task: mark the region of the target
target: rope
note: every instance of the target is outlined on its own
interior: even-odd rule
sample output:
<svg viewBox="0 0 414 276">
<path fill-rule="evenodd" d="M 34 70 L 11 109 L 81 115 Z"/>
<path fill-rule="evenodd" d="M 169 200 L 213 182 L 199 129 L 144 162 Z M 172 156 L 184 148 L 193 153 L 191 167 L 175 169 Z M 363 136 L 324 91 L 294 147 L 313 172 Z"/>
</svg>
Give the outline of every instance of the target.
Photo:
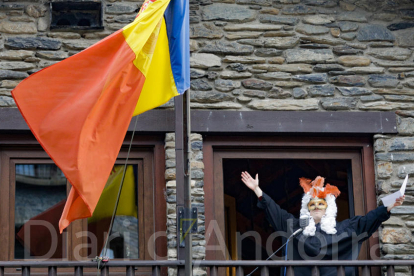
<svg viewBox="0 0 414 276">
<path fill-rule="evenodd" d="M 123 173 L 117 197 L 116 202 L 113 213 L 111 218 L 110 227 L 106 238 L 104 247 L 102 251 L 103 252 L 104 260 L 107 253 L 107 249 L 109 238 L 111 234 L 113 226 L 114 219 L 116 215 L 117 208 L 119 203 L 121 193 L 125 177 L 127 166 L 128 161 L 130 153 L 132 147 L 132 143 L 134 136 L 137 124 L 138 118 L 136 115 L 134 127 L 127 155 L 123 171 Z M 101 263 L 102 262 L 98 261 L 98 269 L 100 269 Z M 99 257 L 95 257 L 98 258 L 99 260 Z"/>
</svg>

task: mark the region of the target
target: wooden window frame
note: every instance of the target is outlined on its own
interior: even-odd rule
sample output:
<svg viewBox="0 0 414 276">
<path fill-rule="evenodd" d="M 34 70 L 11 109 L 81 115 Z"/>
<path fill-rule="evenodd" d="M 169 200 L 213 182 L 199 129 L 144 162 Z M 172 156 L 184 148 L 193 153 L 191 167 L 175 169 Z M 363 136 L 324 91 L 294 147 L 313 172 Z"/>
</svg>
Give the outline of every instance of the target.
<svg viewBox="0 0 414 276">
<path fill-rule="evenodd" d="M 166 231 L 166 201 L 164 197 L 165 187 L 165 181 L 164 177 L 165 167 L 164 135 L 154 135 L 150 136 L 135 136 L 129 158 L 132 160 L 131 164 L 142 164 L 142 173 L 137 181 L 144 183 L 150 183 L 150 185 L 139 185 L 139 192 L 141 200 L 138 204 L 142 211 L 139 220 L 139 260 L 150 260 L 153 253 L 161 259 L 166 259 L 167 251 L 167 237 L 158 237 L 153 244 L 154 248 L 148 248 L 148 241 L 154 232 Z M 9 261 L 14 260 L 14 231 L 13 227 L 14 223 L 14 184 L 14 163 L 40 163 L 45 164 L 53 162 L 39 145 L 32 135 L 17 133 L 19 134 L 0 134 L 0 243 L 3 249 L 0 253 L 0 261 Z M 87 230 L 87 219 L 74 221 L 68 228 L 67 245 L 67 260 L 74 260 L 73 249 L 78 245 L 84 242 L 88 238 L 76 239 L 75 233 Z M 130 138 L 128 133 L 116 163 L 121 163 L 125 160 L 128 149 Z M 86 256 L 86 247 L 82 253 Z"/>
<path fill-rule="evenodd" d="M 223 181 L 222 158 L 242 158 L 260 158 L 265 157 L 274 158 L 274 152 L 289 152 L 279 155 L 280 159 L 304 156 L 306 151 L 313 151 L 314 158 L 327 159 L 327 155 L 337 155 L 339 159 L 350 159 L 352 162 L 355 215 L 363 215 L 377 207 L 375 182 L 374 157 L 371 137 L 288 137 L 278 136 L 274 137 L 264 136 L 259 137 L 245 136 L 209 136 L 205 135 L 203 141 L 203 152 L 205 169 L 204 174 L 205 208 L 205 223 L 207 227 L 211 221 L 216 220 L 220 229 L 224 234 Z M 371 236 L 361 250 L 360 256 L 367 259 L 371 259 L 367 248 L 377 248 L 379 241 L 377 234 L 376 237 Z M 207 250 L 206 255 L 206 260 L 224 260 L 225 256 L 218 251 Z M 211 234 L 208 245 L 218 245 L 216 236 Z M 355 193 L 361 195 L 359 200 L 355 199 Z M 256 153 L 261 152 L 260 157 Z M 373 267 L 372 273 L 376 272 Z M 295 151 L 300 153 L 293 154 Z M 360 173 L 356 173 L 359 169 Z"/>
</svg>

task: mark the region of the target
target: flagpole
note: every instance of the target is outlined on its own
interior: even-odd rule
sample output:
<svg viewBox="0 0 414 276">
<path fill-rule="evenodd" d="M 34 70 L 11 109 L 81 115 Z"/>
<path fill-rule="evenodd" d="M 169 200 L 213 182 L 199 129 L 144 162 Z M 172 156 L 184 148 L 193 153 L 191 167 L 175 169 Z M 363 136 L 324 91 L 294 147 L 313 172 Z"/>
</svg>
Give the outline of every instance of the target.
<svg viewBox="0 0 414 276">
<path fill-rule="evenodd" d="M 186 95 L 174 98 L 175 110 L 175 140 L 176 162 L 176 193 L 177 235 L 176 237 L 177 259 L 185 261 L 185 267 L 178 267 L 178 276 L 192 276 L 192 236 L 185 227 L 182 227 L 185 220 L 188 220 L 188 213 L 191 208 L 191 172 L 190 167 L 191 147 L 190 136 L 191 132 L 190 125 L 190 92 L 188 89 L 185 94 Z M 185 240 L 182 244 L 181 238 L 184 233 Z"/>
<path fill-rule="evenodd" d="M 184 207 L 191 211 L 191 138 L 191 120 L 190 97 L 190 89 L 188 89 L 185 94 L 186 94 L 185 107 L 185 114 L 187 135 L 186 160 L 185 158 L 186 164 L 186 172 L 184 194 Z M 192 276 L 192 234 L 187 234 L 185 241 L 185 274 L 187 276 Z"/>
</svg>

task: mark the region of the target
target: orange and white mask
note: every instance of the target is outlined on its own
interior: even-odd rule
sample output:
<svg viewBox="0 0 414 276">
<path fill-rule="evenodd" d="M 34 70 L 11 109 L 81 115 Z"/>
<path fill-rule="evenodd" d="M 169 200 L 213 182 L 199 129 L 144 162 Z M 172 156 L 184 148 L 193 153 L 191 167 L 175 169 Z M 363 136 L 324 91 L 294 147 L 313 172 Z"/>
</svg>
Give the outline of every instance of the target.
<svg viewBox="0 0 414 276">
<path fill-rule="evenodd" d="M 304 178 L 299 179 L 301 187 L 303 188 L 305 194 L 302 199 L 302 204 L 300 214 L 302 216 L 304 215 L 310 217 L 309 225 L 304 229 L 303 234 L 307 236 L 315 236 L 316 227 L 315 222 L 309 212 L 315 210 L 326 210 L 321 219 L 321 230 L 328 234 L 336 234 L 336 220 L 337 208 L 335 200 L 337 196 L 339 196 L 340 192 L 338 188 L 329 184 L 324 185 L 325 178 L 319 176 L 312 180 Z"/>
</svg>

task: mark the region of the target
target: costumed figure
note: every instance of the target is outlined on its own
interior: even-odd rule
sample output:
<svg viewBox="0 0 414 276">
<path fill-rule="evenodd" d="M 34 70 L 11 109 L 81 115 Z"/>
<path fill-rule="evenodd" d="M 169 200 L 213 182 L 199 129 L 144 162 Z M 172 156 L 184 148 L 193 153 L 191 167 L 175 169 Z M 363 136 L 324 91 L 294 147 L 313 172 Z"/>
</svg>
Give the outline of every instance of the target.
<svg viewBox="0 0 414 276">
<path fill-rule="evenodd" d="M 363 241 L 367 240 L 379 227 L 381 223 L 389 219 L 391 209 L 402 204 L 404 200 L 404 196 L 400 197 L 393 205 L 387 207 L 381 206 L 369 212 L 364 216 L 355 216 L 340 222 L 336 222 L 337 208 L 335 200 L 340 193 L 338 188 L 329 184 L 324 185 L 325 178 L 319 176 L 314 180 L 303 178 L 299 179 L 300 184 L 304 191 L 301 206 L 300 216 L 309 216 L 309 225 L 304 228 L 302 232 L 291 240 L 284 255 L 290 260 L 354 260 L 358 257 Z M 258 174 L 254 180 L 248 172 L 241 172 L 242 180 L 258 197 L 258 207 L 266 212 L 266 217 L 275 231 L 281 231 L 286 233 L 286 237 L 282 236 L 282 242 L 285 243 L 289 235 L 300 228 L 299 220 L 285 210 L 281 209 L 279 205 L 259 188 Z M 336 267 L 320 267 L 320 276 L 332 276 L 337 275 L 337 271 Z M 311 275 L 311 267 L 294 267 L 295 276 L 304 276 Z M 345 276 L 355 275 L 355 269 L 351 267 L 345 267 Z"/>
<path fill-rule="evenodd" d="M 320 226 L 323 231 L 328 234 L 336 234 L 336 222 L 337 208 L 335 198 L 340 195 L 339 189 L 335 186 L 328 184 L 324 187 L 324 178 L 318 176 L 314 181 L 304 178 L 299 178 L 300 184 L 304 191 L 301 208 L 300 215 L 309 217 L 309 225 L 304 229 L 303 234 L 307 236 L 315 236 L 316 226 L 315 219 L 320 220 Z"/>
</svg>

